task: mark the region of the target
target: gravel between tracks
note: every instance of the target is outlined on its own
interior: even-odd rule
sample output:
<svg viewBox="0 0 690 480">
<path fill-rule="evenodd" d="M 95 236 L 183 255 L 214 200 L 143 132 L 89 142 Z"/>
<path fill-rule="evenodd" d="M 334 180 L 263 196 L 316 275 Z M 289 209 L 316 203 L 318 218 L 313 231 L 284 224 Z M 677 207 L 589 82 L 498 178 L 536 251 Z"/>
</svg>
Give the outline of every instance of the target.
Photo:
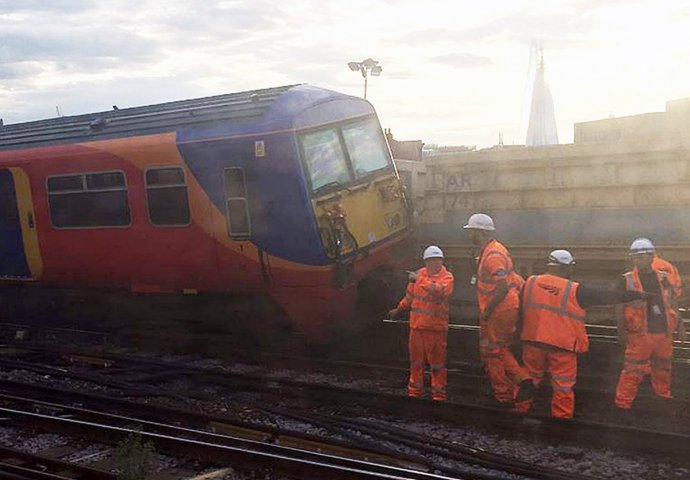
<svg viewBox="0 0 690 480">
<path fill-rule="evenodd" d="M 549 445 L 504 438 L 490 432 L 471 428 L 452 427 L 438 423 L 403 420 L 389 416 L 372 417 L 365 412 L 353 412 L 353 418 L 372 418 L 389 424 L 449 441 L 455 441 L 525 461 L 600 478 L 615 479 L 651 479 L 690 478 L 690 470 L 670 465 L 665 459 L 621 455 L 612 451 L 566 445 Z M 215 401 L 187 400 L 183 402 L 166 398 L 138 398 L 139 401 L 161 403 L 166 405 L 198 409 L 205 412 L 231 415 L 256 424 L 277 426 L 295 431 L 321 435 L 328 435 L 324 429 L 298 421 L 270 416 L 248 407 L 254 399 L 261 399 L 264 394 L 243 392 L 231 393 L 215 386 L 207 386 L 205 392 L 215 395 Z M 299 371 L 285 368 L 271 370 L 253 365 L 229 364 L 218 360 L 181 356 L 167 356 L 162 359 L 197 366 L 223 368 L 236 373 L 270 374 L 277 379 L 283 378 L 346 387 L 401 393 L 402 389 L 393 387 L 395 383 L 403 384 L 403 379 L 391 379 L 385 386 L 368 379 L 359 379 L 352 376 Z M 19 369 L 0 371 L 0 378 L 32 382 L 52 386 L 102 394 L 117 393 L 116 389 L 79 380 L 62 379 L 52 375 L 37 374 Z M 182 394 L 193 386 L 191 382 L 183 378 L 161 384 Z M 234 472 L 225 478 L 277 478 L 272 472 L 257 472 L 255 477 L 246 472 Z M 283 408 L 300 407 L 299 400 L 284 399 L 277 402 L 276 406 Z M 0 443 L 5 436 L 5 432 L 0 429 Z"/>
</svg>

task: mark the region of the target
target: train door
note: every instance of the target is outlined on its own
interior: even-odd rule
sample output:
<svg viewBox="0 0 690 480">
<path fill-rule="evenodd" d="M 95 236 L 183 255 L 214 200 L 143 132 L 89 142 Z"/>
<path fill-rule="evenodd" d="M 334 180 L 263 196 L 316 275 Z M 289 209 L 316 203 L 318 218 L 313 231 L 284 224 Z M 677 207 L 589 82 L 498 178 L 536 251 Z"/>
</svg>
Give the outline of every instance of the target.
<svg viewBox="0 0 690 480">
<path fill-rule="evenodd" d="M 244 167 L 229 167 L 224 170 L 225 211 L 227 219 L 228 233 L 232 240 L 248 240 L 251 236 L 251 222 L 248 204 L 246 182 L 246 175 Z"/>
<path fill-rule="evenodd" d="M 221 265 L 224 273 L 231 273 L 241 280 L 242 285 L 252 290 L 267 284 L 267 275 L 262 253 L 251 241 L 255 225 L 251 216 L 250 205 L 250 189 L 246 162 L 237 162 L 235 166 L 228 166 L 223 169 L 223 205 L 226 223 L 226 234 L 235 244 L 242 256 L 233 260 L 231 264 Z"/>
<path fill-rule="evenodd" d="M 0 169 L 0 279 L 19 279 L 28 280 L 37 278 L 41 275 L 42 265 L 36 231 L 31 193 L 27 175 L 21 168 Z"/>
</svg>

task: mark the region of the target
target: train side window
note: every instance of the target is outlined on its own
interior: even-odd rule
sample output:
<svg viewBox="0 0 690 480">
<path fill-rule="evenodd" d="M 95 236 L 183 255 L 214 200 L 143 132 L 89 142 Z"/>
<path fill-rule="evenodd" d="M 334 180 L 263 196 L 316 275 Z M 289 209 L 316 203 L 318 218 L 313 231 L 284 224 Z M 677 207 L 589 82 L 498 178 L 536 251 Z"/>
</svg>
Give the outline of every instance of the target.
<svg viewBox="0 0 690 480">
<path fill-rule="evenodd" d="M 229 235 L 232 239 L 241 240 L 248 239 L 251 234 L 251 225 L 248 206 L 245 174 L 243 168 L 239 167 L 225 168 L 224 175 L 224 183 L 226 207 L 226 213 L 228 220 L 228 231 Z"/>
<path fill-rule="evenodd" d="M 118 227 L 128 226 L 131 222 L 131 215 L 128 200 L 128 193 L 124 172 L 118 171 L 102 172 L 48 177 L 46 182 L 51 221 L 54 227 L 59 228 Z"/>
<path fill-rule="evenodd" d="M 155 226 L 185 226 L 191 224 L 191 219 L 186 181 L 183 169 L 179 167 L 163 167 L 148 169 L 145 173 L 145 180 L 148 211 L 150 222 Z"/>
</svg>

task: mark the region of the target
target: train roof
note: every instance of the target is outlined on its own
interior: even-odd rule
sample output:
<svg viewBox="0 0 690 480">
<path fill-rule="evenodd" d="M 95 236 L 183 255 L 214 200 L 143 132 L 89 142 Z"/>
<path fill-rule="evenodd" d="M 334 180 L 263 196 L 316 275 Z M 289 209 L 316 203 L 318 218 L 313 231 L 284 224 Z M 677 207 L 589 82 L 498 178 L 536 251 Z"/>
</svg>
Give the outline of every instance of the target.
<svg viewBox="0 0 690 480">
<path fill-rule="evenodd" d="M 297 85 L 277 87 L 136 107 L 117 109 L 101 112 L 4 125 L 0 126 L 0 150 L 6 150 L 69 143 L 75 143 L 113 138 L 169 132 L 181 127 L 221 121 L 250 121 L 260 118 L 281 95 Z"/>
</svg>

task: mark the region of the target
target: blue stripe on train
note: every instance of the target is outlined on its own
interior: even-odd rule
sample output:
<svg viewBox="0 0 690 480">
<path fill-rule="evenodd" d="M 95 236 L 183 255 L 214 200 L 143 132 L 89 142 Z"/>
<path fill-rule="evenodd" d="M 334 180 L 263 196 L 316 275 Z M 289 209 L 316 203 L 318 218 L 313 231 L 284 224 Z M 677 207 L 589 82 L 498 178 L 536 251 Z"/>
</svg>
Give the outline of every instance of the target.
<svg viewBox="0 0 690 480">
<path fill-rule="evenodd" d="M 211 201 L 220 211 L 225 212 L 223 181 L 223 169 L 229 167 L 244 167 L 246 175 L 252 231 L 251 241 L 267 253 L 294 262 L 310 265 L 330 265 L 334 261 L 325 255 L 314 219 L 295 136 L 291 130 L 340 120 L 373 112 L 371 106 L 364 101 L 335 92 L 310 86 L 298 86 L 281 95 L 271 106 L 262 118 L 244 122 L 217 123 L 180 129 L 177 134 L 178 147 L 186 163 Z M 264 141 L 265 157 L 255 157 L 255 141 Z M 308 110 L 315 106 L 325 104 L 332 108 Z"/>
<path fill-rule="evenodd" d="M 9 277 L 21 277 L 28 278 L 30 274 L 25 254 L 15 190 L 14 180 L 10 171 L 3 168 L 0 172 L 0 276 Z"/>
</svg>

